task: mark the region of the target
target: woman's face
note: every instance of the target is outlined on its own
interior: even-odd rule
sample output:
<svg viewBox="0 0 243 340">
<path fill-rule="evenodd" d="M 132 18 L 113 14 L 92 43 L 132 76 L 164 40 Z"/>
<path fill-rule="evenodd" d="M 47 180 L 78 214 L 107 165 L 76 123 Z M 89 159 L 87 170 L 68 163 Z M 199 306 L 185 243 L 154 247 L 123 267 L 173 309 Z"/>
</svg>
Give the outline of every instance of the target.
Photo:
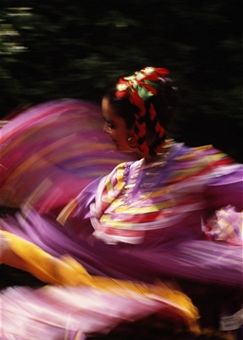
<svg viewBox="0 0 243 340">
<path fill-rule="evenodd" d="M 134 140 L 134 135 L 133 131 L 127 128 L 126 124 L 124 119 L 117 114 L 112 106 L 109 101 L 108 98 L 104 97 L 101 104 L 102 114 L 105 122 L 104 125 L 104 130 L 111 138 L 119 150 L 129 152 L 134 152 L 135 150 L 134 146 L 131 146 L 131 141 L 129 140 Z"/>
</svg>

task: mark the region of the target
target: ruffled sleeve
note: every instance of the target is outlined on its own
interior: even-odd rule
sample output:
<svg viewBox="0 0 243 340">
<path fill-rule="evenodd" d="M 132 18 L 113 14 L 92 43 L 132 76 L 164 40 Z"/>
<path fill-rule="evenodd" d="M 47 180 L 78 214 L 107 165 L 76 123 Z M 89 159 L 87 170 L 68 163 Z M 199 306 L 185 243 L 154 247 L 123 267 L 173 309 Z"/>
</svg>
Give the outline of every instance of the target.
<svg viewBox="0 0 243 340">
<path fill-rule="evenodd" d="M 205 195 L 206 200 L 208 209 L 215 210 L 220 209 L 229 205 L 233 206 L 237 211 L 243 211 L 243 165 L 239 164 L 234 164 L 220 167 L 216 170 L 206 186 Z"/>
<path fill-rule="evenodd" d="M 202 227 L 203 231 L 208 239 L 220 242 L 225 242 L 236 245 L 242 245 L 243 217 L 243 165 L 230 165 L 218 169 L 210 180 L 206 188 L 205 194 L 208 216 L 203 220 Z"/>
</svg>

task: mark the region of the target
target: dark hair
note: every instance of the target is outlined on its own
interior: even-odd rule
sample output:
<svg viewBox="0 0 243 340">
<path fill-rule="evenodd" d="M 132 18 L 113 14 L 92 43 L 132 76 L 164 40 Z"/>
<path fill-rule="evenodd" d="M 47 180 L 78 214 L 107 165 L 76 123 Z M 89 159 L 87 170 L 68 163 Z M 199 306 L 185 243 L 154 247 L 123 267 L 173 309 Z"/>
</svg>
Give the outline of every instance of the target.
<svg viewBox="0 0 243 340">
<path fill-rule="evenodd" d="M 156 147 L 160 145 L 164 140 L 166 136 L 164 134 L 163 138 L 159 137 L 156 133 L 155 126 L 156 122 L 150 119 L 149 108 L 152 103 L 157 114 L 157 119 L 166 131 L 168 134 L 168 128 L 172 120 L 178 106 L 178 101 L 177 88 L 174 83 L 174 81 L 170 78 L 164 77 L 166 78 L 159 78 L 156 82 L 157 86 L 158 86 L 156 94 L 150 97 L 144 102 L 146 111 L 143 121 L 144 121 L 148 129 L 148 133 L 146 137 L 149 142 L 151 154 L 155 154 Z M 135 127 L 135 116 L 139 109 L 138 107 L 134 105 L 130 102 L 129 97 L 117 98 L 116 92 L 117 92 L 116 87 L 112 87 L 105 95 L 105 96 L 113 107 L 116 113 L 124 119 L 128 129 L 131 129 Z"/>
<path fill-rule="evenodd" d="M 115 110 L 116 114 L 123 118 L 125 122 L 128 129 L 132 129 L 134 127 L 135 119 L 135 115 L 138 110 L 138 109 L 135 105 L 131 104 L 128 98 L 117 99 L 116 94 L 116 88 L 111 88 L 106 92 L 105 96 L 109 101 L 111 105 Z"/>
</svg>

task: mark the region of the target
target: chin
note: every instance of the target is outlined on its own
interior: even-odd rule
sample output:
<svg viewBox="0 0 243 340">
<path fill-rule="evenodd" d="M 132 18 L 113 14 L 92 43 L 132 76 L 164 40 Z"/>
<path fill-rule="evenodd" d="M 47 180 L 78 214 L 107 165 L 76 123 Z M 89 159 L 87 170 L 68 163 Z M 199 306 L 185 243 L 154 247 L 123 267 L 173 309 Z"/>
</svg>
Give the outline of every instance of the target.
<svg viewBox="0 0 243 340">
<path fill-rule="evenodd" d="M 122 149 L 120 145 L 115 141 L 113 139 L 113 142 L 114 146 L 117 150 L 122 151 Z"/>
<path fill-rule="evenodd" d="M 119 143 L 113 140 L 113 143 L 117 150 L 122 151 L 123 151 L 123 149 Z"/>
</svg>

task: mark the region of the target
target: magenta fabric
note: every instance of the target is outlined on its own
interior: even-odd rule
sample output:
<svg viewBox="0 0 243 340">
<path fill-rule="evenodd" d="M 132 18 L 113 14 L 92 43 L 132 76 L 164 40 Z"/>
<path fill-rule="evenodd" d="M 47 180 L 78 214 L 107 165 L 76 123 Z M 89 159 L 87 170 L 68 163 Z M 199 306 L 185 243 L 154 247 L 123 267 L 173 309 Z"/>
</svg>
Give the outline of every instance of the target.
<svg viewBox="0 0 243 340">
<path fill-rule="evenodd" d="M 193 285 L 206 284 L 228 288 L 243 288 L 242 244 L 232 244 L 207 237 L 204 224 L 221 208 L 234 207 L 236 214 L 243 209 L 243 167 L 238 164 L 224 164 L 216 169 L 212 168 L 206 177 L 198 177 L 194 186 L 189 182 L 180 189 L 185 197 L 188 192 L 192 193 L 196 203 L 200 203 L 197 209 L 189 209 L 184 216 L 177 206 L 173 206 L 173 215 L 181 217 L 167 227 L 151 231 L 147 230 L 142 243 L 136 244 L 117 243 L 113 245 L 107 244 L 93 235 L 94 230 L 90 220 L 90 204 L 94 202 L 96 191 L 102 177 L 106 175 L 120 162 L 126 162 L 126 178 L 128 178 L 135 156 L 121 153 L 115 150 L 102 130 L 102 121 L 99 110 L 95 105 L 86 102 L 73 100 L 61 100 L 40 105 L 28 110 L 14 119 L 1 130 L 2 151 L 0 189 L 0 204 L 23 209 L 14 216 L 8 216 L 0 220 L 0 227 L 34 243 L 50 254 L 56 257 L 69 254 L 82 264 L 90 274 L 148 283 L 187 280 Z M 188 168 L 188 161 L 178 162 L 178 159 L 187 159 L 193 150 L 176 142 L 166 163 L 159 168 L 155 180 L 147 182 L 143 178 L 143 169 L 139 175 L 139 184 L 134 189 L 131 201 L 136 198 L 136 190 L 140 190 L 143 186 L 151 191 L 167 185 L 167 180 L 171 174 L 177 176 Z M 12 310 L 19 310 L 19 302 L 22 292 L 27 298 L 25 306 L 28 312 L 28 302 L 38 303 L 40 296 L 46 309 L 50 303 L 48 294 L 27 290 L 3 291 L 3 301 L 11 301 Z M 42 331 L 51 339 L 68 332 L 77 338 L 78 328 L 57 329 L 47 326 L 48 322 L 45 313 L 41 314 Z M 78 206 L 63 226 L 56 221 L 56 216 L 65 205 L 78 195 Z M 58 309 L 56 300 L 50 311 Z M 201 156 L 190 166 L 195 167 Z M 70 297 L 75 298 L 76 292 L 70 292 Z M 176 197 L 179 191 L 175 190 L 171 195 Z M 131 305 L 136 316 L 136 305 Z M 131 303 L 126 299 L 121 303 Z M 28 317 L 23 322 L 28 325 Z M 80 339 L 85 337 L 80 332 Z M 138 306 L 137 312 L 143 310 Z M 12 325 L 9 317 L 8 325 Z M 107 314 L 103 319 L 107 321 Z"/>
</svg>

